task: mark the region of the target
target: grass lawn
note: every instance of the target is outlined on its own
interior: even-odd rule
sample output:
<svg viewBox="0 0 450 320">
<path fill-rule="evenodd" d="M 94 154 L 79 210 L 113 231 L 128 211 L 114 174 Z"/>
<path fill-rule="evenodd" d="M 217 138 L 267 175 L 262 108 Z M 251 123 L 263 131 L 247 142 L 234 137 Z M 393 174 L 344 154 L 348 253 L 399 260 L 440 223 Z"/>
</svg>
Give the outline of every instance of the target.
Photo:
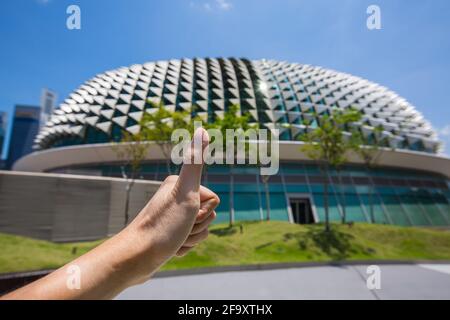
<svg viewBox="0 0 450 320">
<path fill-rule="evenodd" d="M 208 239 L 185 257 L 172 259 L 163 269 L 168 270 L 187 268 L 265 263 L 355 260 L 369 260 L 373 259 L 392 260 L 450 260 L 450 231 L 367 224 L 356 224 L 352 226 L 333 224 L 331 233 L 327 234 L 323 232 L 323 225 L 314 225 L 304 226 L 291 224 L 284 222 L 238 222 L 232 229 L 225 225 L 216 225 L 211 228 L 211 233 Z M 57 244 L 15 236 L 0 234 L 0 273 L 57 268 L 99 244 L 102 241 L 68 244 Z"/>
</svg>

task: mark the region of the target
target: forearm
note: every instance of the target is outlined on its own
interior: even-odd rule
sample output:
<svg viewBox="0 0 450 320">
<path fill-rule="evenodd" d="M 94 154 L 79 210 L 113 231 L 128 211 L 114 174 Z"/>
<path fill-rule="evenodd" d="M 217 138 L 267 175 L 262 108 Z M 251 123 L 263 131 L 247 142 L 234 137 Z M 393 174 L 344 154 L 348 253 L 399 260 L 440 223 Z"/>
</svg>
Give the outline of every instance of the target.
<svg viewBox="0 0 450 320">
<path fill-rule="evenodd" d="M 179 176 L 171 176 L 165 179 L 156 193 L 146 206 L 131 223 L 122 231 L 93 250 L 45 277 L 4 297 L 8 299 L 105 299 L 112 298 L 128 287 L 145 281 L 174 255 L 181 256 L 185 254 L 208 236 L 208 226 L 216 216 L 215 209 L 219 203 L 219 198 L 210 190 L 200 185 L 202 168 L 202 164 L 189 164 L 183 166 Z M 196 135 L 200 137 L 202 149 L 195 152 L 201 153 L 209 140 L 206 132 L 197 128 Z"/>
<path fill-rule="evenodd" d="M 112 238 L 106 241 L 91 251 L 43 278 L 9 294 L 2 298 L 7 299 L 110 299 L 128 287 L 146 280 L 143 270 L 139 270 L 140 265 L 134 262 L 139 260 L 139 256 L 145 253 L 141 242 L 149 238 L 140 236 L 135 228 L 131 227 L 124 230 Z M 145 268 L 149 268 L 145 274 L 152 274 L 158 268 L 158 264 L 148 264 Z M 79 287 L 72 280 L 77 276 L 79 270 Z M 148 251 L 144 254 L 148 256 Z"/>
</svg>

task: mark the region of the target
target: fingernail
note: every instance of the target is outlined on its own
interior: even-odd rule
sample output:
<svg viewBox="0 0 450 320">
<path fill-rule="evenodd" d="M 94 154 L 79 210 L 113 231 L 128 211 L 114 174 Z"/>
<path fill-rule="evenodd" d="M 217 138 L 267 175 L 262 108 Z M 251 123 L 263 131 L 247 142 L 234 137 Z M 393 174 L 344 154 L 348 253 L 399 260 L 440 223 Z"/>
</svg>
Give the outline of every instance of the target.
<svg viewBox="0 0 450 320">
<path fill-rule="evenodd" d="M 209 142 L 209 135 L 207 131 L 204 128 L 200 127 L 198 128 L 197 128 L 194 134 L 193 140 L 196 141 L 201 141 L 203 146 L 207 145 Z"/>
</svg>

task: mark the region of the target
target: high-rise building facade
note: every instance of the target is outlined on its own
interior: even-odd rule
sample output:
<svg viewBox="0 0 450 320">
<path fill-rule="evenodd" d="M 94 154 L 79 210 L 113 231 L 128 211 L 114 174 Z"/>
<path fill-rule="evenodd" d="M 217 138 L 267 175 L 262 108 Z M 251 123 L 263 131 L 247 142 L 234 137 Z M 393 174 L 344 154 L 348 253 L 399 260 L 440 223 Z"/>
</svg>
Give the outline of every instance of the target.
<svg viewBox="0 0 450 320">
<path fill-rule="evenodd" d="M 0 112 L 0 170 L 3 169 L 6 164 L 6 162 L 3 156 L 3 150 L 6 143 L 7 127 L 7 113 L 5 112 Z"/>
<path fill-rule="evenodd" d="M 42 89 L 40 106 L 41 110 L 40 125 L 42 127 L 46 125 L 46 124 L 49 120 L 55 108 L 57 97 L 56 93 L 46 88 Z"/>
<path fill-rule="evenodd" d="M 2 154 L 3 146 L 5 143 L 6 134 L 7 128 L 7 113 L 5 112 L 0 112 L 0 159 L 2 158 Z"/>
<path fill-rule="evenodd" d="M 32 152 L 33 150 L 33 142 L 39 130 L 40 118 L 40 108 L 36 106 L 16 105 L 13 118 L 10 138 L 6 164 L 7 168 L 11 168 L 16 160 Z"/>
</svg>

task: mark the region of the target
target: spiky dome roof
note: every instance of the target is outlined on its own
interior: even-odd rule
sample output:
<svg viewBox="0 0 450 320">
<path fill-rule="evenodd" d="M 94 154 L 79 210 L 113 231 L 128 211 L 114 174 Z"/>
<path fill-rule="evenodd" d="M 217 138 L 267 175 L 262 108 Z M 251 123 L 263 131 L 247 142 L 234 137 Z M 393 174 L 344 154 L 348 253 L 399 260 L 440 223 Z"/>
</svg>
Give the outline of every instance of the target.
<svg viewBox="0 0 450 320">
<path fill-rule="evenodd" d="M 163 103 L 169 110 L 190 110 L 195 104 L 196 114 L 207 120 L 222 116 L 230 105 L 239 104 L 243 113 L 248 112 L 253 122 L 257 122 L 263 127 L 272 128 L 289 123 L 281 132 L 281 139 L 294 139 L 305 130 L 304 120 L 313 121 L 333 108 L 357 108 L 364 116 L 356 125 L 366 137 L 372 135 L 376 127 L 383 126 L 382 136 L 386 137 L 392 147 L 436 153 L 440 144 L 432 127 L 415 108 L 404 99 L 386 88 L 359 77 L 309 65 L 268 60 L 254 60 L 231 58 L 188 59 L 151 62 L 124 67 L 97 75 L 80 86 L 55 111 L 48 123 L 42 128 L 35 141 L 35 149 L 43 149 L 68 145 L 107 142 L 115 139 L 124 130 L 134 133 L 139 131 L 139 122 L 145 112 L 153 112 L 155 104 Z"/>
</svg>

